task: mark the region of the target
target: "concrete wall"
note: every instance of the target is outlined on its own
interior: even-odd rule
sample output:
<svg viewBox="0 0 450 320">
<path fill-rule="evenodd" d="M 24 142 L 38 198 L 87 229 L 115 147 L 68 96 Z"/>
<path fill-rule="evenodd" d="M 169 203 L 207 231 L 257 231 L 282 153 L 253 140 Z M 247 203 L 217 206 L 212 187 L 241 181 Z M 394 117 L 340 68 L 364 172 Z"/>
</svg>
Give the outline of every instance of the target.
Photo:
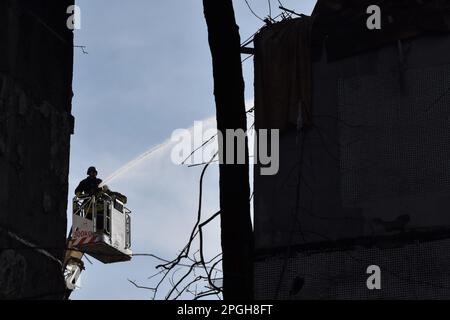
<svg viewBox="0 0 450 320">
<path fill-rule="evenodd" d="M 390 244 L 390 239 L 401 239 L 388 247 L 403 247 L 415 239 L 430 240 L 449 238 L 450 216 L 450 168 L 448 164 L 450 157 L 450 110 L 448 106 L 450 102 L 450 37 L 441 35 L 423 37 L 401 42 L 401 49 L 395 44 L 360 55 L 328 63 L 326 53 L 313 66 L 313 127 L 298 132 L 294 129 L 284 133 L 281 138 L 281 161 L 279 174 L 275 176 L 260 176 L 255 173 L 255 196 L 254 200 L 256 245 L 259 261 L 285 253 L 288 246 L 291 254 L 302 254 L 313 248 L 319 252 L 353 251 L 357 246 L 378 247 L 381 242 Z M 355 268 L 353 260 L 327 265 L 330 258 L 341 253 L 324 253 L 319 260 L 306 255 L 296 258 L 299 267 L 309 265 L 318 277 L 333 278 L 338 272 L 349 272 Z M 272 262 L 257 262 L 256 283 L 272 285 L 259 279 L 266 277 L 264 268 L 279 268 Z M 427 263 L 443 262 L 439 252 L 448 248 L 436 243 L 432 256 L 427 257 Z M 334 282 L 330 280 L 319 284 L 327 292 L 324 297 L 333 298 Z M 401 269 L 407 260 L 393 258 L 403 250 L 389 252 L 396 269 Z M 362 264 L 388 263 L 381 252 Z M 364 260 L 368 252 L 362 249 L 352 253 Z M 352 295 L 351 290 L 345 296 L 337 293 L 335 297 L 366 297 L 359 294 Z M 302 298 L 318 297 L 316 292 L 298 296 Z M 270 289 L 257 285 L 257 292 Z M 420 257 L 422 248 L 413 254 Z M 392 291 L 384 297 L 395 297 Z M 450 286 L 449 277 L 442 279 Z M 450 298 L 450 291 L 446 290 L 444 295 Z M 433 274 L 433 279 L 438 280 L 438 274 Z M 408 270 L 414 274 L 414 267 Z"/>
<path fill-rule="evenodd" d="M 64 287 L 62 280 L 61 266 L 50 257 L 62 260 L 65 245 L 70 136 L 73 130 L 73 118 L 71 114 L 73 52 L 73 34 L 66 26 L 67 8 L 74 0 L 40 0 L 10 1 L 0 1 L 0 41 L 2 48 L 0 52 L 0 298 L 16 298 L 25 297 L 60 298 Z M 50 255 L 31 248 L 31 244 L 44 248 Z"/>
</svg>

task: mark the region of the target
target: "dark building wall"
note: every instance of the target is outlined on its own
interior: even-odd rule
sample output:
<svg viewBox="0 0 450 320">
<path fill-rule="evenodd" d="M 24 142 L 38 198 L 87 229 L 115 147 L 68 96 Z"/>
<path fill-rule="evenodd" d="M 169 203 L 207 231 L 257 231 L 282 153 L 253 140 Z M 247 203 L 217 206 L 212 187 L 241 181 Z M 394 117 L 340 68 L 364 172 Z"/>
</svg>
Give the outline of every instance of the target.
<svg viewBox="0 0 450 320">
<path fill-rule="evenodd" d="M 335 61 L 328 61 L 325 49 L 320 59 L 313 64 L 313 87 L 312 126 L 298 133 L 294 128 L 285 132 L 281 136 L 279 175 L 273 176 L 259 176 L 255 171 L 255 227 L 257 256 L 256 269 L 256 294 L 258 298 L 274 298 L 277 290 L 279 298 L 437 298 L 450 297 L 450 284 L 447 252 L 449 242 L 441 239 L 449 238 L 450 176 L 448 161 L 450 154 L 450 130 L 448 125 L 450 97 L 448 86 L 450 82 L 450 37 L 445 35 L 433 36 L 429 35 L 403 41 L 374 50 Z M 384 289 L 375 293 L 366 288 L 366 268 L 371 264 L 379 265 L 384 273 Z M 296 277 L 303 279 L 305 290 L 288 295 Z M 422 265 L 436 265 L 441 267 L 427 270 L 423 270 Z M 425 277 L 424 282 L 407 280 Z M 398 279 L 397 274 L 403 274 L 404 279 Z"/>
<path fill-rule="evenodd" d="M 0 298 L 36 297 L 45 298 L 59 298 L 64 288 L 61 267 L 57 261 L 63 258 L 66 236 L 66 222 L 70 136 L 73 130 L 73 118 L 71 114 L 73 52 L 73 32 L 66 27 L 67 7 L 73 4 L 73 0 L 54 1 L 46 0 L 0 1 L 0 194 Z M 45 249 L 45 251 L 33 249 L 32 245 Z"/>
<path fill-rule="evenodd" d="M 347 250 L 304 250 L 295 252 L 287 258 L 284 254 L 274 255 L 260 260 L 255 263 L 255 278 L 256 299 L 281 299 L 286 300 L 309 299 L 425 299 L 448 299 L 450 295 L 450 269 L 448 265 L 450 260 L 450 240 L 444 240 L 410 243 L 397 246 L 378 247 L 374 246 L 367 248 L 362 246 Z M 369 290 L 365 284 L 370 274 L 366 273 L 367 267 L 373 264 L 379 265 L 381 272 L 381 290 Z M 285 269 L 281 282 L 280 272 Z"/>
</svg>

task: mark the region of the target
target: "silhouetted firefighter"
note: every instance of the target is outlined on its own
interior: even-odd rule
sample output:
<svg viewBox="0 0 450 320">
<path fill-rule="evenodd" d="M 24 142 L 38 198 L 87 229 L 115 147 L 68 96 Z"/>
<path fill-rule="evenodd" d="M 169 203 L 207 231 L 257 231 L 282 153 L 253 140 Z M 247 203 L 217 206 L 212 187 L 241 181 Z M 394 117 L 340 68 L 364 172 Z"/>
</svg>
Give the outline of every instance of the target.
<svg viewBox="0 0 450 320">
<path fill-rule="evenodd" d="M 219 164 L 220 182 L 221 235 L 223 255 L 223 293 L 224 299 L 253 299 L 253 236 L 250 215 L 249 190 L 248 161 L 244 164 Z M 246 122 L 244 90 L 240 52 L 240 38 L 231 0 L 203 0 L 204 12 L 208 28 L 210 49 L 212 55 L 217 124 L 218 130 L 223 133 L 228 129 L 242 129 L 246 131 Z M 226 159 L 225 150 L 219 150 L 221 159 Z M 248 159 L 248 149 L 246 141 L 245 146 L 246 159 Z M 223 143 L 219 148 L 227 145 L 225 133 Z"/>
</svg>

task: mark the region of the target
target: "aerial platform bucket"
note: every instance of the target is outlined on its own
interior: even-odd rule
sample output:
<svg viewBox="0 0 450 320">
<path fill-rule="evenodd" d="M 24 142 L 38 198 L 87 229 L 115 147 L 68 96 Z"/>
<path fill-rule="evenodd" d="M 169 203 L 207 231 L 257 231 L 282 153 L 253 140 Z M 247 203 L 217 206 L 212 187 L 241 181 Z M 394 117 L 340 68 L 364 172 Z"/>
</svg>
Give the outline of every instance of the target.
<svg viewBox="0 0 450 320">
<path fill-rule="evenodd" d="M 116 197 L 102 192 L 99 196 L 77 197 L 73 198 L 73 225 L 69 244 L 71 248 L 87 254 L 104 263 L 111 263 L 131 260 L 132 255 L 131 246 L 131 221 L 130 217 L 131 211 L 125 207 L 123 202 Z"/>
</svg>

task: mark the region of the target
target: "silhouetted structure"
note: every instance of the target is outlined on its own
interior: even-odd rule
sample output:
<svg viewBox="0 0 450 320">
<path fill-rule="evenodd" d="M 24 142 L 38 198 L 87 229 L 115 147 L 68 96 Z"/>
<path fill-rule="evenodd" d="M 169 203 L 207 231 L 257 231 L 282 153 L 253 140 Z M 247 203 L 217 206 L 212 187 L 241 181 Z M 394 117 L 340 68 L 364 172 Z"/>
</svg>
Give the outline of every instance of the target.
<svg viewBox="0 0 450 320">
<path fill-rule="evenodd" d="M 0 2 L 0 41 L 2 48 L 0 52 L 0 299 L 29 298 L 61 298 L 65 289 L 60 262 L 63 258 L 66 239 L 66 219 L 70 136 L 73 130 L 73 119 L 71 113 L 73 49 L 73 32 L 67 28 L 66 21 L 69 16 L 66 12 L 69 5 L 73 5 L 73 0 L 23 0 L 19 1 L 5 0 Z"/>
<path fill-rule="evenodd" d="M 255 265 L 256 299 L 305 299 L 450 298 L 450 143 L 450 55 L 450 6 L 444 1 L 326 1 L 318 2 L 312 18 L 300 18 L 264 28 L 255 38 L 255 108 L 257 128 L 281 128 L 280 157 L 280 172 L 274 176 L 259 176 L 259 170 L 255 170 L 255 243 L 257 256 Z M 373 31 L 366 28 L 367 6 L 378 3 L 382 13 L 382 29 Z M 368 290 L 366 268 L 376 264 L 381 268 L 382 290 Z M 310 56 L 310 67 L 303 59 Z"/>
</svg>

